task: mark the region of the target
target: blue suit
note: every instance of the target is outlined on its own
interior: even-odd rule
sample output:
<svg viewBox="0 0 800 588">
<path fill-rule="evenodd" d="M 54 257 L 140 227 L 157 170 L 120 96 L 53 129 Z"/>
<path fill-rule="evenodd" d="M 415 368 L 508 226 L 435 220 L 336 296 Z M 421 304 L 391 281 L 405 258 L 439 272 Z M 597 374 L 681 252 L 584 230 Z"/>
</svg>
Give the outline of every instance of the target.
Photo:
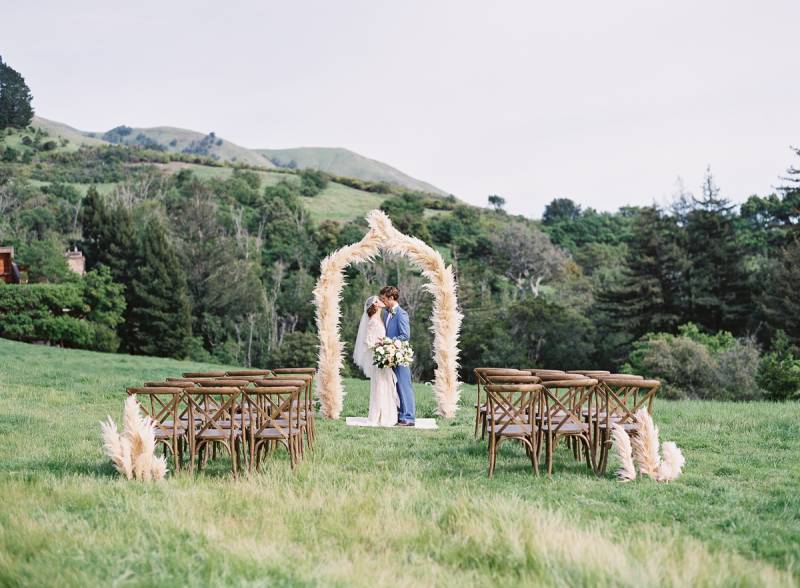
<svg viewBox="0 0 800 588">
<path fill-rule="evenodd" d="M 397 380 L 397 389 L 399 400 L 398 420 L 411 423 L 415 423 L 415 400 L 411 380 L 411 372 L 408 366 L 393 367 Z M 396 312 L 393 316 L 388 310 L 384 319 L 387 337 L 404 341 L 410 341 L 410 322 L 407 312 L 398 306 L 395 306 Z"/>
</svg>

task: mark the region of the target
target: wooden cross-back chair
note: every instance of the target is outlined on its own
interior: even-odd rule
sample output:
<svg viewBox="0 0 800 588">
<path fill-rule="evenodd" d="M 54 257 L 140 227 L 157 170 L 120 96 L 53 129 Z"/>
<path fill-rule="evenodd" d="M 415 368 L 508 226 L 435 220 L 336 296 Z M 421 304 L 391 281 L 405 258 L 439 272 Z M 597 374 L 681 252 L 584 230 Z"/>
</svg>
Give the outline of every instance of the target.
<svg viewBox="0 0 800 588">
<path fill-rule="evenodd" d="M 316 410 L 313 392 L 314 378 L 317 371 L 313 368 L 276 368 L 273 372 L 273 379 L 282 380 L 303 380 L 305 383 L 305 389 L 301 399 L 304 404 L 304 413 L 302 416 L 305 420 L 307 424 L 305 431 L 309 446 L 312 447 L 316 437 L 316 425 L 315 416 Z"/>
<path fill-rule="evenodd" d="M 474 434 L 477 439 L 478 435 L 478 430 L 485 431 L 486 427 L 485 417 L 487 409 L 487 405 L 485 400 L 482 401 L 481 389 L 489 382 L 486 378 L 489 374 L 498 375 L 530 375 L 529 372 L 512 368 L 484 367 L 478 367 L 473 370 L 476 379 L 477 397 L 475 405 L 476 414 L 475 415 L 475 429 Z"/>
<path fill-rule="evenodd" d="M 241 393 L 239 387 L 211 386 L 200 386 L 183 389 L 188 407 L 187 420 L 189 424 L 190 470 L 196 457 L 200 469 L 208 460 L 210 447 L 223 446 L 231 457 L 232 474 L 236 475 L 240 461 L 239 452 L 243 438 L 243 422 L 237 408 L 237 401 Z"/>
<path fill-rule="evenodd" d="M 541 383 L 540 377 L 532 376 L 527 372 L 520 371 L 518 374 L 503 374 L 491 373 L 485 374 L 486 385 L 494 384 L 496 385 L 535 384 Z M 494 418 L 493 414 L 488 409 L 488 400 L 486 407 L 482 412 L 482 424 L 481 439 L 485 438 L 488 422 Z"/>
<path fill-rule="evenodd" d="M 314 441 L 315 439 L 313 427 L 313 411 L 309 409 L 310 399 L 310 384 L 309 379 L 301 374 L 292 374 L 294 375 L 276 376 L 268 379 L 256 381 L 256 386 L 273 388 L 282 387 L 294 387 L 298 389 L 298 397 L 295 403 L 295 408 L 299 416 L 299 427 L 305 435 L 309 448 L 313 450 Z M 283 418 L 288 420 L 289 416 L 288 413 L 284 413 Z"/>
<path fill-rule="evenodd" d="M 257 386 L 242 390 L 242 415 L 248 420 L 247 433 L 249 454 L 248 463 L 250 470 L 259 470 L 261 462 L 261 453 L 265 453 L 279 443 L 285 447 L 289 455 L 292 469 L 302 456 L 302 433 L 300 422 L 299 400 L 302 387 L 294 386 Z"/>
<path fill-rule="evenodd" d="M 574 457 L 579 458 L 583 454 L 589 467 L 596 473 L 595 455 L 592 449 L 591 425 L 584 419 L 583 412 L 585 405 L 590 413 L 595 409 L 592 404 L 597 380 L 584 377 L 543 381 L 543 390 L 540 396 L 541 400 L 536 412 L 539 439 L 536 447 L 544 446 L 546 464 L 548 475 L 552 474 L 553 451 L 561 438 L 569 438 Z"/>
<path fill-rule="evenodd" d="M 127 389 L 127 395 L 138 395 L 138 402 L 153 422 L 156 445 L 162 444 L 172 455 L 176 471 L 181 469 L 183 447 L 188 443 L 188 425 L 179 419 L 179 414 L 185 388 L 174 386 L 164 385 L 160 386 L 133 387 Z"/>
<path fill-rule="evenodd" d="M 188 372 L 181 374 L 185 378 L 215 378 L 224 377 L 227 373 L 224 371 L 211 371 L 207 372 Z"/>
<path fill-rule="evenodd" d="M 501 443 L 506 439 L 512 439 L 517 440 L 523 444 L 530 459 L 534 471 L 538 474 L 538 453 L 531 418 L 538 400 L 538 395 L 542 390 L 542 386 L 538 384 L 486 384 L 485 389 L 487 396 L 487 407 L 489 414 L 494 416 L 488 420 L 488 451 L 489 463 L 488 476 L 492 479 L 496 463 L 497 452 Z"/>
<path fill-rule="evenodd" d="M 640 376 L 614 374 L 614 375 L 598 377 L 597 394 L 598 411 L 594 418 L 595 437 L 599 446 L 598 469 L 600 475 L 604 473 L 607 465 L 609 448 L 612 444 L 611 433 L 611 427 L 615 424 L 620 425 L 631 436 L 638 435 L 639 425 L 635 418 L 635 414 L 639 409 L 644 409 L 652 416 L 654 400 L 660 387 L 660 381 L 644 379 Z"/>
</svg>

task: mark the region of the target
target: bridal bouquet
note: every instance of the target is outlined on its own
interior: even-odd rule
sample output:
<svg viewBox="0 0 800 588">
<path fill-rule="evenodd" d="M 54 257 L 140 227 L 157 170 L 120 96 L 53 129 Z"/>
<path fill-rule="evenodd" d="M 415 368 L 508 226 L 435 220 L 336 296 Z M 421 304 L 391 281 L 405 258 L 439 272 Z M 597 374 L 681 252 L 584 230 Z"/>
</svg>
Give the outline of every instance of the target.
<svg viewBox="0 0 800 588">
<path fill-rule="evenodd" d="M 409 342 L 387 337 L 383 337 L 374 348 L 373 359 L 373 364 L 380 368 L 393 368 L 399 366 L 410 366 L 413 361 L 413 350 Z"/>
</svg>

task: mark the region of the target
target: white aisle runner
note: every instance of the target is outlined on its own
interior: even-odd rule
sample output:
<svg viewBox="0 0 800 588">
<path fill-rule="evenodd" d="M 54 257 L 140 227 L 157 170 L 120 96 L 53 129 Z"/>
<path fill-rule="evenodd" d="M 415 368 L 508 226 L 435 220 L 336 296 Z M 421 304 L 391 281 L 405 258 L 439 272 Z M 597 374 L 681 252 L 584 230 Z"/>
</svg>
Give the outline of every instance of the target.
<svg viewBox="0 0 800 588">
<path fill-rule="evenodd" d="M 414 429 L 437 429 L 438 427 L 434 418 L 421 418 L 416 419 Z M 351 426 L 371 427 L 375 426 L 370 423 L 366 417 L 346 417 L 346 425 Z M 410 427 L 397 427 L 400 428 L 412 428 Z"/>
</svg>

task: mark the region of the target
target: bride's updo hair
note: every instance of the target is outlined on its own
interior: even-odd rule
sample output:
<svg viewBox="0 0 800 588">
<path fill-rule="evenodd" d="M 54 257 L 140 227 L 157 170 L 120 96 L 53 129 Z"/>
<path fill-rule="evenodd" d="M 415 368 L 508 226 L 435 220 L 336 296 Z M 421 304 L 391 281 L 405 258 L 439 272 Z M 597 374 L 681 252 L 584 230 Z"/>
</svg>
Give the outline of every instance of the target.
<svg viewBox="0 0 800 588">
<path fill-rule="evenodd" d="M 378 311 L 378 307 L 376 305 L 379 299 L 377 296 L 370 296 L 367 300 L 365 304 L 365 310 L 367 314 L 370 318 Z"/>
</svg>

